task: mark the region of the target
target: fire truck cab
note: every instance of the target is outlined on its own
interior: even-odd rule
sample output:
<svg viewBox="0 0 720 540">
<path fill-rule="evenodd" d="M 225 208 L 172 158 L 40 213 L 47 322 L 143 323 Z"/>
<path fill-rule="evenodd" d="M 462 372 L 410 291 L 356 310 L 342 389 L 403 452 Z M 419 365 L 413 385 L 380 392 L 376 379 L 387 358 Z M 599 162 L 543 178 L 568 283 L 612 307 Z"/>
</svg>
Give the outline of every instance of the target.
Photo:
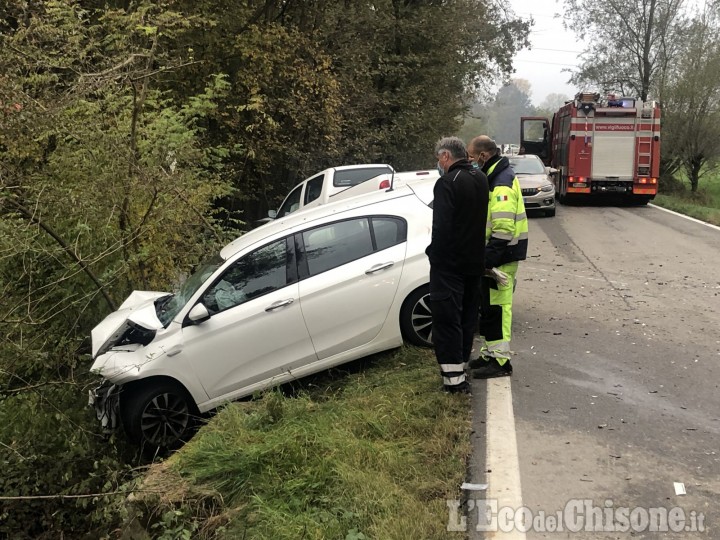
<svg viewBox="0 0 720 540">
<path fill-rule="evenodd" d="M 602 99 L 598 93 L 581 92 L 559 109 L 550 122 L 547 118 L 521 117 L 521 153 L 536 154 L 548 165 L 557 169 L 556 190 L 560 203 L 583 197 L 609 194 L 620 195 L 626 202 L 645 204 L 657 194 L 660 159 L 660 108 L 655 101 L 642 101 L 634 98 L 610 96 Z"/>
</svg>

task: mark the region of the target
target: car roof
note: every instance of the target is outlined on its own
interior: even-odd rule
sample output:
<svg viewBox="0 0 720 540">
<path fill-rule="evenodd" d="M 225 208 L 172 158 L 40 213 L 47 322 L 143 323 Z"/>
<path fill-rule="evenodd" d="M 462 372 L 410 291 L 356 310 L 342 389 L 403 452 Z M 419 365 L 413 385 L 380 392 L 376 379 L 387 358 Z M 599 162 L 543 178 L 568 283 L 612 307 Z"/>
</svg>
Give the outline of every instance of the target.
<svg viewBox="0 0 720 540">
<path fill-rule="evenodd" d="M 223 260 L 227 260 L 240 251 L 251 245 L 264 240 L 277 234 L 303 224 L 312 222 L 364 206 L 370 206 L 376 203 L 411 196 L 417 193 L 422 193 L 419 200 L 428 201 L 428 191 L 432 192 L 436 179 L 414 181 L 411 185 L 404 185 L 392 190 L 375 191 L 336 202 L 299 210 L 279 219 L 274 220 L 248 232 L 237 238 L 221 249 L 220 255 Z"/>
</svg>

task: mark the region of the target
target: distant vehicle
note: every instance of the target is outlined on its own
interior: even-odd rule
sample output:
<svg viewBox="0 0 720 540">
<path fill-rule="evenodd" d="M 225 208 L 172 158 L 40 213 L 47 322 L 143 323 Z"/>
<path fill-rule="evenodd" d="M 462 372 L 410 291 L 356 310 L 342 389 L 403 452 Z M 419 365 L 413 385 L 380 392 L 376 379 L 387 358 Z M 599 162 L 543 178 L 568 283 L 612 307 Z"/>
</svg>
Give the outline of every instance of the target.
<svg viewBox="0 0 720 540">
<path fill-rule="evenodd" d="M 270 219 L 278 219 L 290 214 L 319 199 L 322 202 L 328 202 L 331 197 L 381 174 L 394 172 L 393 166 L 385 164 L 363 164 L 328 168 L 306 179 L 291 190 L 282 203 L 277 211 L 272 210 L 267 213 Z"/>
<path fill-rule="evenodd" d="M 539 157 L 534 155 L 526 154 L 522 155 L 511 155 L 507 156 L 520 184 L 526 210 L 530 212 L 535 211 L 541 212 L 546 216 L 551 217 L 556 215 L 555 192 L 552 177 L 557 171 L 549 167 L 545 167 Z"/>
<path fill-rule="evenodd" d="M 566 202 L 580 197 L 607 194 L 619 195 L 627 202 L 645 204 L 657 195 L 660 164 L 660 108 L 657 102 L 610 95 L 604 98 L 596 93 L 580 92 L 554 114 L 551 122 L 545 117 L 521 117 L 521 145 L 525 153 L 538 155 L 544 163 L 558 169 L 556 185 L 559 202 Z"/>
<path fill-rule="evenodd" d="M 102 377 L 102 384 L 90 392 L 90 402 L 103 426 L 110 430 L 122 425 L 129 438 L 146 449 L 170 448 L 187 439 L 193 428 L 193 418 L 228 401 L 374 353 L 402 345 L 404 339 L 416 345 L 431 345 L 432 318 L 428 305 L 429 263 L 424 251 L 431 239 L 433 180 L 412 183 L 389 192 L 372 193 L 290 215 L 257 228 L 234 240 L 188 278 L 176 293 L 136 291 L 92 330 L 92 372 Z"/>
</svg>

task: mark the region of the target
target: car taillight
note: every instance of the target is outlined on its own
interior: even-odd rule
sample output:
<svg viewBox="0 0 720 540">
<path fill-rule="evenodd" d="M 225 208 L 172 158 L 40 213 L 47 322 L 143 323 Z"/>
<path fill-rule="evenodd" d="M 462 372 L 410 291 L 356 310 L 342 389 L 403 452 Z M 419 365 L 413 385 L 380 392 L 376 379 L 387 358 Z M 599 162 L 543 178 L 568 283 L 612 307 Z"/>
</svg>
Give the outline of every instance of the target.
<svg viewBox="0 0 720 540">
<path fill-rule="evenodd" d="M 390 187 L 390 181 L 386 179 L 380 182 L 379 187 L 378 189 L 382 190 L 383 189 L 389 189 Z"/>
</svg>

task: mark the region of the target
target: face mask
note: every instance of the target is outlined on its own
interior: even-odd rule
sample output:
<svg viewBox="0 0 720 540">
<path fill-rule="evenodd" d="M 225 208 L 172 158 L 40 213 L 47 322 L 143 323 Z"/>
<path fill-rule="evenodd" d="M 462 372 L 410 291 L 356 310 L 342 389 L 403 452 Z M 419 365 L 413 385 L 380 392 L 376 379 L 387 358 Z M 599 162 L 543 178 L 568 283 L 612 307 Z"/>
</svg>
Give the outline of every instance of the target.
<svg viewBox="0 0 720 540">
<path fill-rule="evenodd" d="M 480 169 L 480 165 L 475 161 L 474 161 L 470 163 L 474 169 Z"/>
<path fill-rule="evenodd" d="M 438 160 L 437 165 L 437 169 L 439 173 L 441 176 L 445 174 L 444 168 L 443 170 Z"/>
</svg>

